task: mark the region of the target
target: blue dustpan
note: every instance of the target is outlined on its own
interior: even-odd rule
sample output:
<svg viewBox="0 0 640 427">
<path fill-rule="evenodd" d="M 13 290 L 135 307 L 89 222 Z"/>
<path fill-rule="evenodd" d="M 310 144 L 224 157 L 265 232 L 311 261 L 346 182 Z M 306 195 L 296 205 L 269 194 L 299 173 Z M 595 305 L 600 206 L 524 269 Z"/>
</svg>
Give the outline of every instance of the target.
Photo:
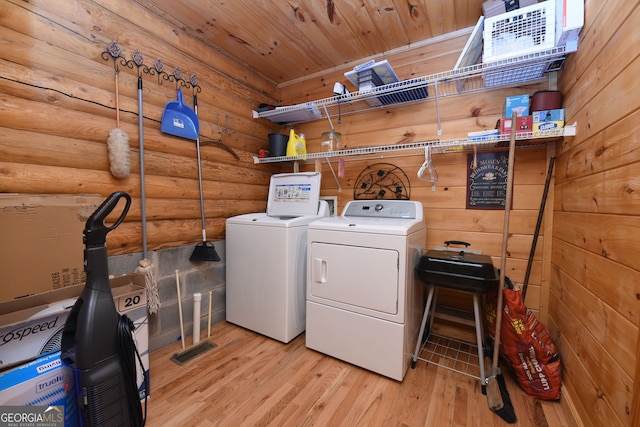
<svg viewBox="0 0 640 427">
<path fill-rule="evenodd" d="M 161 132 L 192 140 L 197 140 L 199 132 L 199 122 L 196 114 L 193 109 L 183 103 L 182 91 L 178 88 L 177 93 L 178 101 L 171 101 L 167 103 L 163 112 L 161 123 Z"/>
</svg>

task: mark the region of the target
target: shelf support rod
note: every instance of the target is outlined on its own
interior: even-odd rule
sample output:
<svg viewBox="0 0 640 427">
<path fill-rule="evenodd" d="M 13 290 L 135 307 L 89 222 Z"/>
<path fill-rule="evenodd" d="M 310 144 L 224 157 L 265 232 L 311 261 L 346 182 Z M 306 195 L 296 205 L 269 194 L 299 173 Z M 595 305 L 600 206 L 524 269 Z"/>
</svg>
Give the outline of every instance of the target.
<svg viewBox="0 0 640 427">
<path fill-rule="evenodd" d="M 330 116 L 327 109 L 326 104 L 322 106 L 325 112 L 325 114 L 329 122 L 331 129 L 334 130 L 334 126 L 333 124 Z"/>
<path fill-rule="evenodd" d="M 338 187 L 338 192 L 342 193 L 342 190 L 341 185 L 337 176 L 333 168 L 328 156 L 326 156 L 327 163 Z M 329 114 L 327 110 L 326 105 L 322 105 L 325 112 L 325 114 L 330 124 L 332 131 L 335 130 Z"/>
<path fill-rule="evenodd" d="M 558 75 L 557 71 L 553 71 L 548 73 L 548 84 L 549 90 L 557 90 L 558 88 Z"/>
<path fill-rule="evenodd" d="M 435 88 L 435 95 L 436 99 L 435 99 L 437 115 L 438 132 L 437 132 L 439 137 L 442 134 L 441 123 L 440 113 L 439 100 L 438 79 L 434 82 Z"/>
</svg>

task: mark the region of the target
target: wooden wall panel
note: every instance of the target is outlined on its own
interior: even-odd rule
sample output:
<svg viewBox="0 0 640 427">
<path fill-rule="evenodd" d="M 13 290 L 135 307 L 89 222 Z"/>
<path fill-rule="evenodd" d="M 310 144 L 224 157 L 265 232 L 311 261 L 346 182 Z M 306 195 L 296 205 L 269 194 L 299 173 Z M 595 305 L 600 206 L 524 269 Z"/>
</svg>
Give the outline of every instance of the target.
<svg viewBox="0 0 640 427">
<path fill-rule="evenodd" d="M 570 383 L 563 390 L 571 390 L 571 398 L 577 408 L 574 413 L 579 416 L 581 425 L 597 427 L 602 426 L 620 425 L 620 414 L 625 412 L 629 402 L 629 394 L 622 393 L 622 399 L 615 401 L 625 389 L 625 381 L 608 357 L 602 357 L 599 365 L 596 360 L 588 361 L 583 354 L 589 350 L 589 344 L 598 349 L 598 344 L 579 327 L 581 319 L 571 314 L 571 310 L 556 295 L 552 293 L 550 310 L 554 315 L 552 325 L 557 322 L 557 329 L 563 332 L 554 340 L 562 356 L 563 370 L 563 381 Z"/>
<path fill-rule="evenodd" d="M 112 39 L 123 47 L 128 58 L 136 47 L 145 55 L 145 64 L 161 57 L 169 70 L 178 65 L 186 75 L 196 73 L 203 91 L 199 95 L 207 235 L 213 240 L 224 239 L 224 220 L 233 215 L 265 209 L 269 176 L 276 171 L 289 171 L 292 165 L 253 165 L 253 156 L 267 145 L 267 134 L 274 131 L 288 132 L 288 128 L 252 118 L 251 111 L 261 102 L 289 104 L 331 96 L 334 81 L 346 82 L 343 68 L 276 86 L 209 48 L 166 15 L 152 13 L 139 2 L 122 2 L 118 0 L 30 1 L 11 0 L 0 3 L 0 38 L 4 41 L 0 62 L 0 191 L 38 194 L 131 192 L 134 201 L 130 215 L 109 241 L 110 254 L 141 252 L 140 183 L 138 157 L 137 75 L 127 68 L 120 71 L 121 126 L 129 135 L 133 176 L 119 181 L 110 175 L 106 149 L 107 134 L 115 124 L 114 68 L 100 56 Z M 638 174 L 640 158 L 639 106 L 640 75 L 640 9 L 635 2 L 587 1 L 579 52 L 569 56 L 559 80 L 569 123 L 577 122 L 577 136 L 558 142 L 555 183 L 551 197 L 554 216 L 546 215 L 535 255 L 527 303 L 551 328 L 563 356 L 565 389 L 571 391 L 570 410 L 586 425 L 632 425 L 639 422 L 640 362 L 640 271 L 638 267 Z M 150 250 L 193 243 L 200 240 L 199 200 L 194 143 L 160 133 L 159 124 L 165 103 L 175 98 L 175 87 L 143 74 L 145 161 L 149 246 Z M 353 197 L 353 184 L 365 165 L 384 160 L 399 166 L 410 176 L 412 198 L 423 202 L 428 230 L 426 244 L 429 248 L 449 239 L 467 240 L 499 263 L 503 211 L 466 210 L 466 153 L 436 154 L 433 161 L 440 177 L 433 192 L 431 184 L 415 177 L 424 157 L 419 153 L 407 157 L 347 161 L 340 191 L 325 163 L 323 167 L 322 194 L 338 196 L 339 209 Z M 463 137 L 470 131 L 493 128 L 503 113 L 504 97 L 544 89 L 545 83 L 512 88 L 494 89 L 450 98 L 344 116 L 333 124 L 343 135 L 343 145 L 350 148 L 415 141 Z M 517 150 L 516 157 L 514 203 L 508 245 L 507 274 L 518 283 L 523 280 L 550 153 L 544 146 Z M 395 52 L 387 58 L 402 79 L 450 70 L 469 34 L 460 32 L 419 48 Z M 317 151 L 321 133 L 329 129 L 327 120 L 295 126 L 307 136 L 309 151 Z M 219 132 L 229 116 L 235 133 Z M 192 104 L 192 93 L 186 92 L 185 102 Z"/>
<path fill-rule="evenodd" d="M 631 425 L 635 413 L 640 370 L 638 350 L 638 309 L 640 292 L 637 265 L 638 217 L 637 208 L 639 144 L 637 97 L 624 95 L 637 92 L 638 58 L 637 44 L 640 9 L 629 3 L 619 8 L 611 1 L 587 2 L 586 21 L 578 53 L 571 55 L 560 75 L 560 89 L 564 92 L 568 123 L 578 122 L 578 137 L 563 139 L 557 146 L 556 179 L 535 259 L 527 304 L 551 325 L 565 359 L 565 389 L 572 391 L 569 410 L 585 425 Z M 388 108 L 342 117 L 339 125 L 333 120 L 347 148 L 464 136 L 467 131 L 491 128 L 502 113 L 501 99 L 508 95 L 544 88 L 532 86 L 490 91 L 440 101 L 440 123 L 436 123 L 436 103 L 428 101 L 400 108 Z M 427 226 L 427 246 L 436 245 L 449 238 L 471 241 L 499 262 L 501 213 L 465 210 L 465 154 L 433 155 L 440 178 L 433 193 L 430 184 L 416 179 L 415 172 L 421 163 L 420 156 L 387 160 L 402 167 L 411 178 L 412 196 L 424 203 Z M 548 159 L 554 152 L 517 150 L 514 209 L 509 245 L 508 275 L 517 281 L 523 279 Z M 307 90 L 306 82 L 283 86 L 283 97 L 292 103 L 329 96 L 333 81 L 344 81 L 337 69 L 327 80 L 308 87 L 320 87 L 323 92 Z M 376 159 L 365 162 L 346 162 L 341 193 L 331 177 L 323 180 L 323 192 L 338 196 L 341 207 L 352 197 L 353 185 L 359 170 Z M 445 70 L 457 56 L 446 50 L 456 43 L 452 40 L 446 45 L 424 48 L 419 55 L 433 67 L 424 74 Z M 316 122 L 300 126 L 312 148 L 319 143 L 319 135 L 329 128 L 328 123 Z M 399 70 L 412 61 L 409 55 L 387 58 Z M 544 231 L 551 227 L 554 231 L 552 240 Z M 602 363 L 609 363 L 605 369 L 595 372 Z M 414 75 L 397 73 L 404 79 Z M 610 376 L 617 379 L 604 384 Z M 331 172 L 323 165 L 324 175 Z"/>
<path fill-rule="evenodd" d="M 433 154 L 433 161 L 438 177 L 434 192 L 430 182 L 419 179 L 416 174 L 424 160 L 424 153 L 419 151 L 405 156 L 392 154 L 366 159 L 344 158 L 344 177 L 336 181 L 326 162 L 322 162 L 322 195 L 338 196 L 338 212 L 354 197 L 354 185 L 360 173 L 366 168 L 377 163 L 389 163 L 402 169 L 409 178 L 411 199 L 423 202 L 427 231 L 426 248 L 441 246 L 445 240 L 461 240 L 471 242 L 473 247 L 492 257 L 495 265 L 500 266 L 504 210 L 471 210 L 466 208 L 468 152 Z M 544 82 L 516 87 L 495 89 L 441 99 L 437 106 L 434 97 L 425 101 L 398 107 L 388 107 L 342 116 L 339 124 L 335 116 L 331 122 L 342 135 L 341 148 L 353 148 L 442 139 L 464 138 L 471 131 L 494 128 L 498 119 L 503 116 L 505 96 L 532 92 L 546 87 Z M 518 149 L 515 157 L 514 180 L 515 189 L 508 241 L 507 275 L 515 281 L 523 283 L 547 171 L 548 151 L 544 145 Z M 449 39 L 440 43 L 386 57 L 400 78 L 414 77 L 413 70 L 423 75 L 445 71 L 452 68 L 468 36 Z M 538 242 L 529 282 L 531 288 L 527 296 L 527 303 L 534 312 L 545 315 L 548 303 L 542 290 L 542 265 L 551 259 L 542 260 L 545 231 L 543 226 Z M 343 70 L 336 70 L 321 84 L 313 77 L 282 86 L 283 97 L 290 96 L 289 103 L 296 103 L 326 96 L 308 88 L 323 86 L 322 91 L 331 90 L 333 80 L 344 82 Z M 309 151 L 319 152 L 320 135 L 331 127 L 327 119 L 293 126 L 297 132 L 305 134 Z M 332 165 L 335 173 L 338 168 L 337 159 L 333 158 Z M 303 170 L 315 170 L 315 165 L 304 165 Z M 424 62 L 429 64 L 426 68 L 415 66 Z"/>
<path fill-rule="evenodd" d="M 559 80 L 559 87 L 564 93 L 568 120 L 578 122 L 576 138 L 566 138 L 557 147 L 558 156 L 555 188 L 550 319 L 565 365 L 565 386 L 573 392 L 572 400 L 576 413 L 586 425 L 637 425 L 640 375 L 639 353 L 640 273 L 637 261 L 639 254 L 636 243 L 640 235 L 640 216 L 637 193 L 639 189 L 638 118 L 640 103 L 633 94 L 639 90 L 640 59 L 638 51 L 640 11 L 637 4 L 608 1 L 586 1 L 585 22 L 578 53 L 570 56 Z"/>
</svg>

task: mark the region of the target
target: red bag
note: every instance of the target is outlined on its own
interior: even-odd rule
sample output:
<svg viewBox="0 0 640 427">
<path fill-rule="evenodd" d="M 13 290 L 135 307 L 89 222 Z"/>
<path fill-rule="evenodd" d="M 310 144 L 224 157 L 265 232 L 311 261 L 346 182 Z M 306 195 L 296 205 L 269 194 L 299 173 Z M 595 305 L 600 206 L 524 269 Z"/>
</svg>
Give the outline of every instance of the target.
<svg viewBox="0 0 640 427">
<path fill-rule="evenodd" d="M 556 400 L 560 398 L 561 378 L 561 365 L 559 355 L 548 330 L 525 305 L 520 290 L 503 289 L 504 302 L 501 328 L 500 347 L 500 354 L 508 363 L 515 375 L 521 388 L 530 396 L 546 400 Z M 497 288 L 487 296 L 486 316 L 489 332 L 495 337 L 495 328 L 496 298 L 492 298 L 492 293 L 495 297 L 497 293 Z"/>
</svg>

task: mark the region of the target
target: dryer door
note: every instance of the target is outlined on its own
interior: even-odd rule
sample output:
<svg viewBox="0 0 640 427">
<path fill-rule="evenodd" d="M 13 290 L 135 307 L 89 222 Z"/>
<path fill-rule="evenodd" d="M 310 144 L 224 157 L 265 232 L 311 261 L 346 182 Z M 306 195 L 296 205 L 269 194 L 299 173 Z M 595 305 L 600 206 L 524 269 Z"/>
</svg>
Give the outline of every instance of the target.
<svg viewBox="0 0 640 427">
<path fill-rule="evenodd" d="M 399 262 L 399 253 L 395 250 L 313 242 L 310 246 L 308 292 L 309 299 L 315 301 L 365 314 L 373 314 L 377 312 L 393 315 L 398 314 Z"/>
</svg>

